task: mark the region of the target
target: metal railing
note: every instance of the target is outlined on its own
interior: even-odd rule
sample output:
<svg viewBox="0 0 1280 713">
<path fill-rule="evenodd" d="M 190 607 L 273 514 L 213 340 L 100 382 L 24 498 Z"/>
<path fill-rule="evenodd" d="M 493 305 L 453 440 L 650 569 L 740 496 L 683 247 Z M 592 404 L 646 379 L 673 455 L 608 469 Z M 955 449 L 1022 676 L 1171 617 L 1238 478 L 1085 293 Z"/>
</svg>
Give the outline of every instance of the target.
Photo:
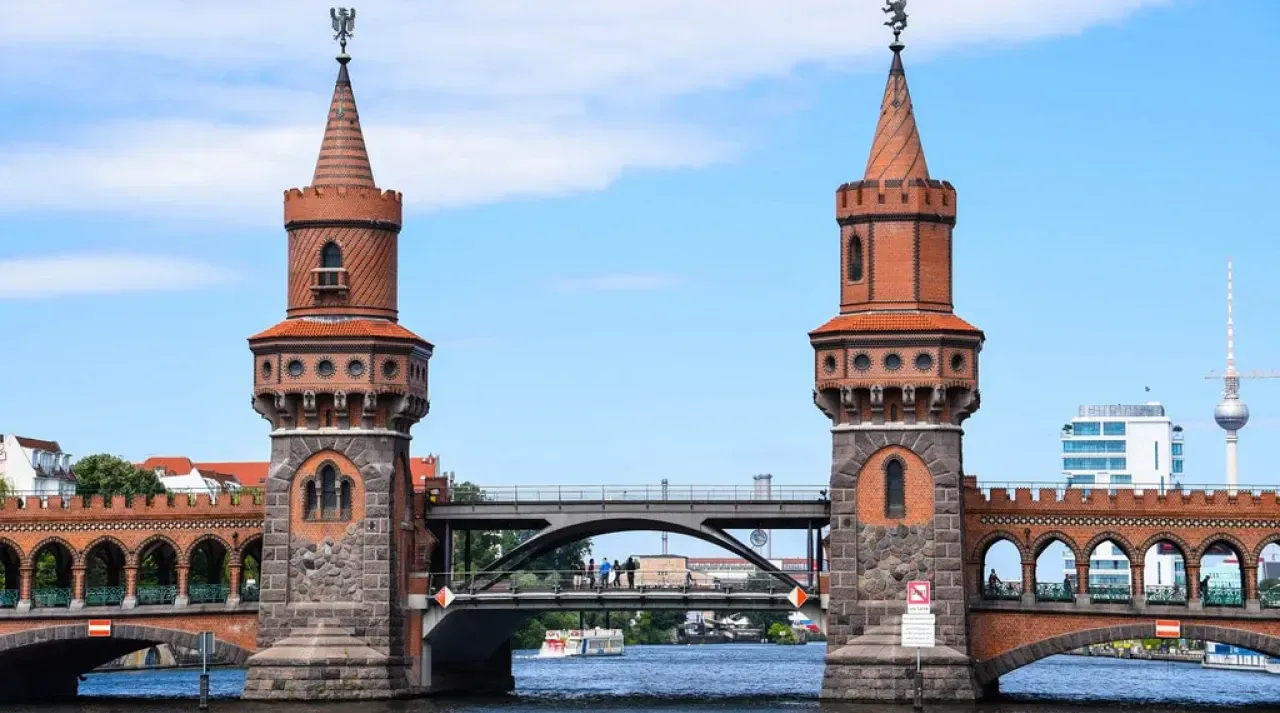
<svg viewBox="0 0 1280 713">
<path fill-rule="evenodd" d="M 685 486 L 650 484 L 646 485 L 606 485 L 596 486 L 584 485 L 550 486 L 522 485 L 478 487 L 476 491 L 455 489 L 448 493 L 448 504 L 484 502 L 512 503 L 517 502 L 593 502 L 616 501 L 626 502 L 753 501 L 824 501 L 828 499 L 828 486 L 773 486 L 767 494 L 758 494 L 753 486 Z"/>
<path fill-rule="evenodd" d="M 1084 491 L 1087 496 L 1105 495 L 1122 491 L 1133 491 L 1137 494 L 1148 492 L 1161 495 L 1190 493 L 1194 492 L 1219 493 L 1237 496 L 1260 496 L 1266 493 L 1280 493 L 1280 489 L 1275 486 L 1245 485 L 1228 486 L 1221 483 L 1211 484 L 1194 484 L 1175 482 L 1162 485 L 1158 484 L 1148 484 L 1104 483 L 1096 484 L 1078 483 L 1068 484 L 1062 480 L 1055 481 L 1024 481 L 992 482 L 978 481 L 977 488 L 985 497 L 990 498 L 990 491 L 994 489 L 1031 491 L 1034 499 L 1038 499 L 1040 490 L 1053 490 L 1056 498 L 1061 499 L 1067 491 L 1075 490 Z"/>
<path fill-rule="evenodd" d="M 636 570 L 630 578 L 625 571 L 616 579 L 611 571 L 606 582 L 599 572 L 588 575 L 579 570 L 514 571 L 500 576 L 495 573 L 476 572 L 472 574 L 440 572 L 428 575 L 434 591 L 446 586 L 456 593 L 509 593 L 546 592 L 550 593 L 573 592 L 620 593 L 675 592 L 758 593 L 786 594 L 793 588 L 773 576 L 758 574 L 741 579 L 728 580 L 708 577 L 701 573 L 689 571 L 652 571 Z"/>
<path fill-rule="evenodd" d="M 177 585 L 139 585 L 136 590 L 136 601 L 139 606 L 148 605 L 171 605 L 177 600 Z"/>
<path fill-rule="evenodd" d="M 260 597 L 260 587 L 256 584 L 241 584 L 240 591 L 241 602 L 258 602 Z"/>
<path fill-rule="evenodd" d="M 1044 583 L 1036 585 L 1036 597 L 1037 601 L 1048 602 L 1073 602 L 1075 599 L 1075 592 L 1074 588 L 1063 583 Z"/>
<path fill-rule="evenodd" d="M 1259 598 L 1262 608 L 1280 608 L 1280 587 L 1260 591 Z"/>
<path fill-rule="evenodd" d="M 32 591 L 32 608 L 64 608 L 69 607 L 72 597 L 72 588 L 41 588 Z"/>
<path fill-rule="evenodd" d="M 85 598 L 85 606 L 116 606 L 122 603 L 126 592 L 126 588 L 122 586 L 105 586 L 103 587 L 90 587 L 86 589 Z"/>
<path fill-rule="evenodd" d="M 1188 590 L 1182 586 L 1145 586 L 1145 600 L 1147 604 L 1162 605 L 1185 605 L 1188 600 Z"/>
<path fill-rule="evenodd" d="M 983 589 L 983 598 L 989 600 L 1020 600 L 1023 590 L 1022 582 L 1016 581 L 1003 582 L 987 583 Z"/>
<path fill-rule="evenodd" d="M 1126 585 L 1089 585 L 1088 590 L 1091 603 L 1126 603 L 1132 601 L 1132 592 L 1130 586 Z"/>
<path fill-rule="evenodd" d="M 1204 606 L 1227 607 L 1239 607 L 1243 606 L 1243 601 L 1242 590 L 1238 587 L 1211 587 L 1201 593 L 1202 601 Z"/>
<path fill-rule="evenodd" d="M 191 584 L 188 588 L 189 601 L 191 604 L 214 603 L 225 603 L 229 597 L 230 589 L 229 585 L 225 584 Z"/>
<path fill-rule="evenodd" d="M 3 590 L 0 590 L 0 608 L 15 608 L 20 597 L 20 590 L 13 589 L 7 589 Z"/>
</svg>

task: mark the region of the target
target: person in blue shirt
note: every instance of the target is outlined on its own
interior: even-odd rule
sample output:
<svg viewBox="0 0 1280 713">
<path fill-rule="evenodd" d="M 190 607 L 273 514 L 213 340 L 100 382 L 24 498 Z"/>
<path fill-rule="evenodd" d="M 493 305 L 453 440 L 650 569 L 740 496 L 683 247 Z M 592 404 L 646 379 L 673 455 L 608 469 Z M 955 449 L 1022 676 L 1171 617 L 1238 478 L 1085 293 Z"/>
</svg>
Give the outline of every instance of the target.
<svg viewBox="0 0 1280 713">
<path fill-rule="evenodd" d="M 609 577 L 611 568 L 611 564 L 607 558 L 602 558 L 599 570 L 600 574 L 600 582 L 602 587 L 607 587 L 609 583 Z"/>
</svg>

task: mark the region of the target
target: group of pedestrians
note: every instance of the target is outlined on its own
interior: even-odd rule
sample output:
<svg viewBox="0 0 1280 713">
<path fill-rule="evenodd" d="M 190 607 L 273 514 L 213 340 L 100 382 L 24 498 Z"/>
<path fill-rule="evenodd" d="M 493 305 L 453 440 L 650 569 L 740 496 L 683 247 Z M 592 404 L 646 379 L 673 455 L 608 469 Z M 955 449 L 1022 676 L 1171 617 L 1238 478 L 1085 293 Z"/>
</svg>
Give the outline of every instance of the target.
<svg viewBox="0 0 1280 713">
<path fill-rule="evenodd" d="M 611 563 L 607 558 L 603 558 L 597 567 L 596 561 L 593 557 L 585 564 L 580 564 L 579 571 L 575 573 L 574 581 L 576 587 L 580 588 L 584 586 L 593 589 L 597 587 L 597 581 L 600 588 L 613 587 L 621 587 L 624 576 L 628 588 L 633 589 L 635 585 L 635 573 L 638 568 L 638 564 L 634 557 L 628 557 L 624 564 L 615 559 Z"/>
</svg>

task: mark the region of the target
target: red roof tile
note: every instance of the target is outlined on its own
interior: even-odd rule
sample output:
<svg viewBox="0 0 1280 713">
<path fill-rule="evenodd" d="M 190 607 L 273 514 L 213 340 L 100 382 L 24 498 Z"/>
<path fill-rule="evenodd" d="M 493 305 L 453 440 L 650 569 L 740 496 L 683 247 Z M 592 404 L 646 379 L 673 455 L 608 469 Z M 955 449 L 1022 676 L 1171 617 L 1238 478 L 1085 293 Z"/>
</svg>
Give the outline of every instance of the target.
<svg viewBox="0 0 1280 713">
<path fill-rule="evenodd" d="M 397 323 L 383 320 L 359 319 L 332 322 L 301 319 L 289 319 L 250 337 L 250 341 L 272 338 L 361 337 L 376 337 L 427 342 L 425 340 Z"/>
<path fill-rule="evenodd" d="M 881 112 L 865 173 L 865 180 L 895 180 L 928 179 L 929 175 L 900 53 L 895 51 L 883 99 Z"/>
<path fill-rule="evenodd" d="M 843 332 L 961 332 L 981 334 L 980 330 L 953 314 L 935 313 L 858 313 L 839 315 L 813 331 L 812 334 Z"/>
<path fill-rule="evenodd" d="M 246 487 L 264 487 L 269 468 L 269 462 L 263 461 L 254 461 L 250 462 L 205 462 L 194 464 L 203 474 L 211 471 L 217 474 L 227 474 L 234 475 L 241 484 Z"/>
<path fill-rule="evenodd" d="M 61 446 L 55 441 L 28 438 L 14 435 L 20 446 L 37 450 L 61 453 Z"/>
<path fill-rule="evenodd" d="M 154 456 L 149 458 L 140 464 L 135 464 L 138 468 L 150 471 L 154 471 L 158 468 L 162 468 L 167 475 L 189 475 L 193 469 L 192 461 L 188 458 L 179 456 L 173 457 Z"/>
</svg>

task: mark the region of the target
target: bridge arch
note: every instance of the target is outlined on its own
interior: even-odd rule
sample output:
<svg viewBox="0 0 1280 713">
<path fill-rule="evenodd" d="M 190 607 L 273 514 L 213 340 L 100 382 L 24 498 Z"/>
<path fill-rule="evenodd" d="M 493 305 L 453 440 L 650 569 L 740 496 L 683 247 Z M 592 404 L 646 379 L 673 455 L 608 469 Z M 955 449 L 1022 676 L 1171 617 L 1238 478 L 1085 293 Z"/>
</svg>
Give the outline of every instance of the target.
<svg viewBox="0 0 1280 713">
<path fill-rule="evenodd" d="M 1223 545 L 1231 549 L 1236 556 L 1239 564 L 1242 568 L 1246 561 L 1245 557 L 1254 550 L 1244 545 L 1242 541 L 1230 534 L 1218 532 L 1205 537 L 1198 548 L 1194 552 L 1194 565 L 1200 565 L 1204 558 L 1215 545 Z"/>
<path fill-rule="evenodd" d="M 1196 550 L 1192 547 L 1181 537 L 1171 532 L 1160 532 L 1146 539 L 1140 546 L 1138 551 L 1144 558 L 1151 548 L 1163 542 L 1166 542 L 1175 546 L 1179 550 L 1185 563 L 1190 563 L 1192 557 Z"/>
<path fill-rule="evenodd" d="M 997 530 L 988 533 L 979 540 L 970 552 L 970 562 L 983 566 L 987 554 L 990 549 L 1001 541 L 1008 541 L 1016 548 L 1019 554 L 1020 563 L 1028 563 L 1028 550 L 1019 540 L 1015 534 L 1005 530 Z"/>
<path fill-rule="evenodd" d="M 216 534 L 206 533 L 195 539 L 188 548 L 185 554 L 185 560 L 190 568 L 190 581 L 194 584 L 221 584 L 223 571 L 229 564 L 233 549 L 226 540 Z"/>
<path fill-rule="evenodd" d="M 602 535 L 638 531 L 661 531 L 689 536 L 719 546 L 744 559 L 762 571 L 775 577 L 790 587 L 801 586 L 792 576 L 780 570 L 754 550 L 729 534 L 725 530 L 706 524 L 703 517 L 692 512 L 673 515 L 647 515 L 637 514 L 616 518 L 568 518 L 553 522 L 519 545 L 506 553 L 478 575 L 490 577 L 479 588 L 488 588 L 529 560 L 569 544 Z"/>
<path fill-rule="evenodd" d="M 1091 538 L 1085 545 L 1081 554 L 1086 558 L 1091 559 L 1093 554 L 1099 545 L 1109 541 L 1119 549 L 1124 554 L 1131 566 L 1136 562 L 1142 561 L 1131 542 L 1121 534 L 1113 531 L 1104 531 Z"/>
<path fill-rule="evenodd" d="M 165 545 L 171 550 L 176 559 L 175 564 L 183 564 L 184 550 L 177 545 L 175 541 L 166 535 L 157 533 L 145 539 L 135 548 L 129 554 L 131 565 L 140 567 L 144 558 L 151 553 L 161 545 Z"/>
<path fill-rule="evenodd" d="M 1087 629 L 1059 635 L 1021 646 L 978 663 L 974 670 L 980 684 L 992 683 L 1005 674 L 1041 659 L 1091 645 L 1120 640 L 1156 638 L 1155 621 Z M 1182 638 L 1186 639 L 1218 642 L 1247 649 L 1272 656 L 1280 657 L 1280 637 L 1235 628 L 1200 624 L 1184 623 L 1182 625 Z"/>
<path fill-rule="evenodd" d="M 77 550 L 70 545 L 66 540 L 58 536 L 51 536 L 39 541 L 27 554 L 27 558 L 24 562 L 26 567 L 35 568 L 41 555 L 52 547 L 58 548 L 67 559 L 67 567 L 73 566 L 77 558 Z"/>
<path fill-rule="evenodd" d="M 1051 531 L 1039 535 L 1031 544 L 1028 549 L 1032 563 L 1037 563 L 1044 551 L 1056 542 L 1063 544 L 1074 556 L 1076 562 L 1084 561 L 1090 553 L 1082 552 L 1077 542 L 1069 535 L 1060 531 Z"/>
<path fill-rule="evenodd" d="M 263 535 L 259 532 L 244 540 L 238 547 L 231 551 L 232 561 L 233 565 L 244 565 L 245 557 L 256 557 L 260 562 L 263 542 Z"/>
<path fill-rule="evenodd" d="M 1262 538 L 1257 546 L 1252 552 L 1250 562 L 1257 562 L 1264 556 L 1264 551 L 1269 545 L 1276 544 L 1280 545 L 1280 532 L 1276 532 Z"/>
<path fill-rule="evenodd" d="M 95 551 L 106 546 L 114 547 L 121 555 L 126 557 L 131 550 L 126 546 L 117 538 L 111 535 L 102 535 L 92 540 L 84 547 L 75 553 L 75 562 L 76 566 L 87 566 L 89 558 Z"/>
</svg>

